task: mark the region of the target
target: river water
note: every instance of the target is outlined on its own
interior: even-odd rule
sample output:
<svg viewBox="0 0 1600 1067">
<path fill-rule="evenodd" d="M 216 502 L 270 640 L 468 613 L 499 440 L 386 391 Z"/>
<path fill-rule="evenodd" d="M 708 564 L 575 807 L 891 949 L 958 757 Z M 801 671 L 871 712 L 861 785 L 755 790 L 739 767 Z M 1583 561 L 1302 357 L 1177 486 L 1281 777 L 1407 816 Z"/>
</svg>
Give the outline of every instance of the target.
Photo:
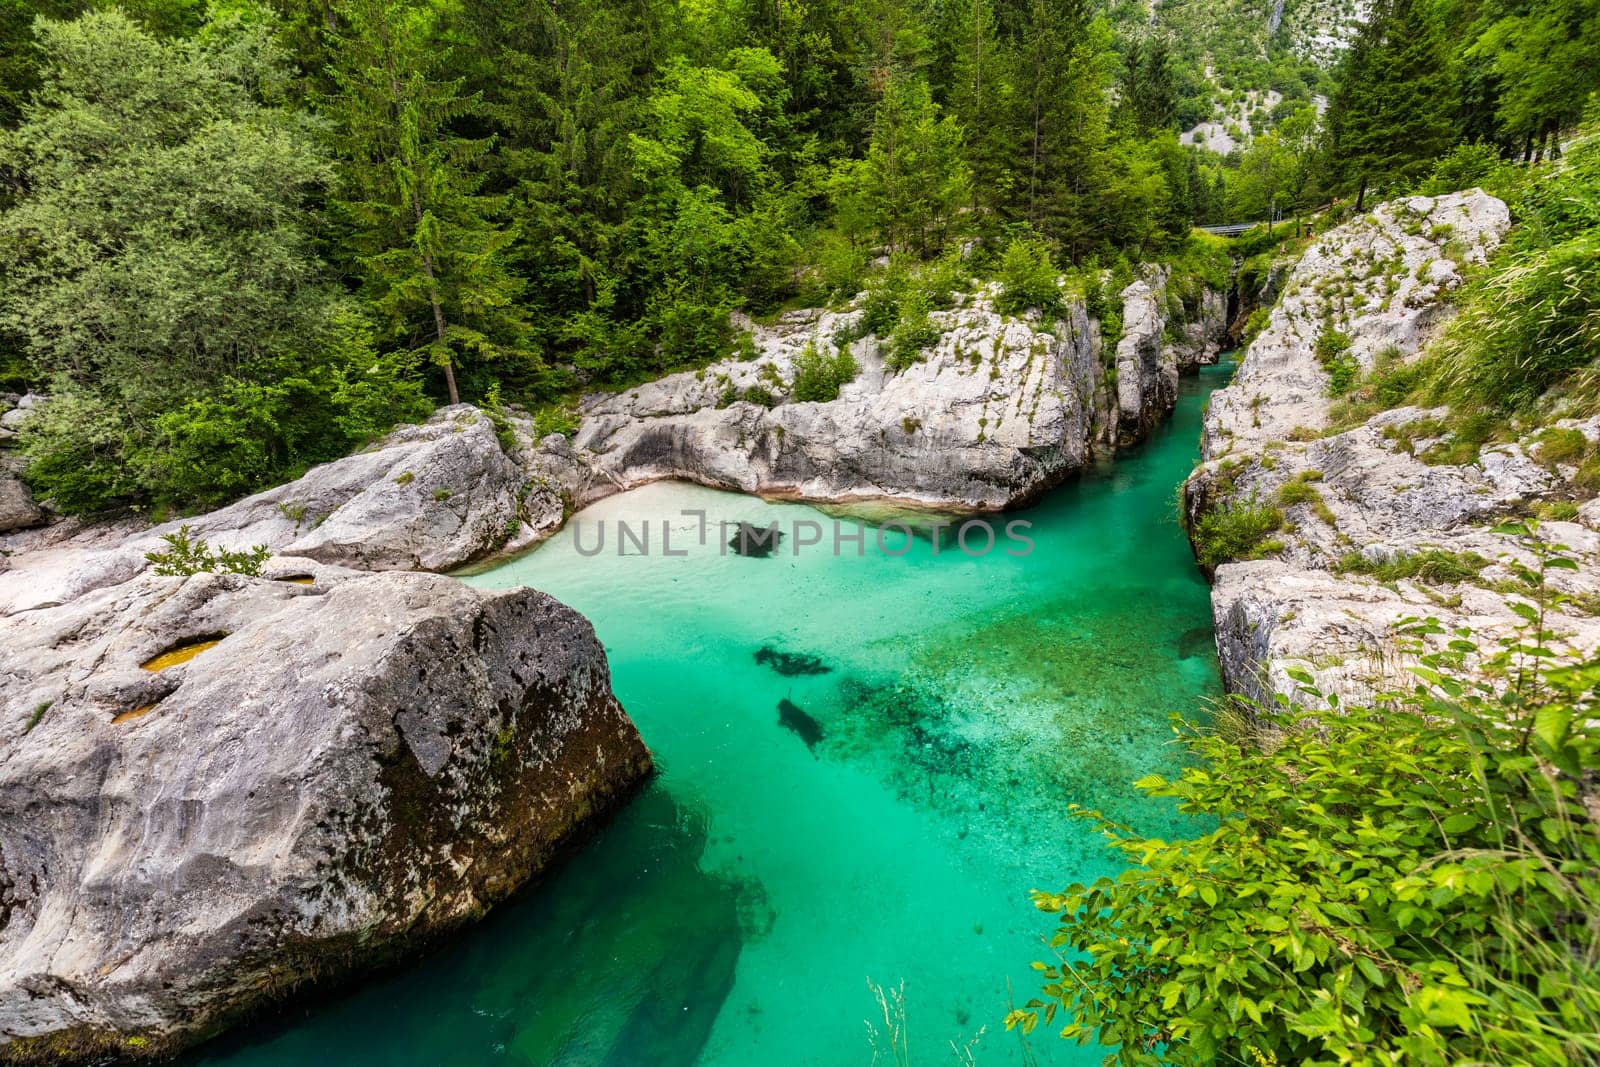
<svg viewBox="0 0 1600 1067">
<path fill-rule="evenodd" d="M 527 584 L 553 594 L 591 618 L 609 654 L 615 690 L 656 756 L 661 773 L 621 815 L 553 875 L 437 951 L 348 995 L 290 1011 L 209 1046 L 190 1062 L 237 1067 L 300 1065 L 731 1065 L 865 1065 L 874 1062 L 869 1020 L 887 1030 L 870 983 L 902 997 L 910 1064 L 960 1063 L 951 1045 L 968 1046 L 976 1064 L 1097 1063 L 1103 1050 L 1081 1049 L 1039 1029 L 1026 1048 L 1000 1025 L 1008 1006 L 1032 997 L 1051 919 L 1030 907 L 1028 892 L 1116 873 L 1091 825 L 1069 817 L 1070 804 L 1088 805 L 1155 835 L 1183 832 L 1171 807 L 1140 798 L 1130 782 L 1180 764 L 1168 716 L 1197 713 L 1219 690 L 1206 589 L 1176 521 L 1175 491 L 1196 460 L 1201 405 L 1228 373 L 1222 366 L 1185 381 L 1175 417 L 1153 439 L 1009 518 L 1029 522 L 1030 554 L 998 524 L 995 550 L 981 557 L 892 527 L 834 555 L 833 518 L 809 508 L 663 482 L 590 507 L 537 552 L 466 580 L 489 589 Z M 723 551 L 718 523 L 779 523 L 786 537 L 765 559 Z M 651 532 L 648 553 L 630 539 L 619 556 L 618 522 Z M 796 549 L 796 521 L 820 524 L 823 544 Z M 669 523 L 675 556 L 662 554 L 661 523 Z"/>
</svg>

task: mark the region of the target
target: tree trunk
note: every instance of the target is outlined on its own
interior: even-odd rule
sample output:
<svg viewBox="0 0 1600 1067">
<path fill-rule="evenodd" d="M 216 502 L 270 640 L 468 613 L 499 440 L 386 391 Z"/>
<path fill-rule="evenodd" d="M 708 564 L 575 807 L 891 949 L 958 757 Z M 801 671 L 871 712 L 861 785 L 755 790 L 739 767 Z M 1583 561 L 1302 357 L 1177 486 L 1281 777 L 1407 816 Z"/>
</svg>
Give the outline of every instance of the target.
<svg viewBox="0 0 1600 1067">
<path fill-rule="evenodd" d="M 424 251 L 421 255 L 422 264 L 428 284 L 428 291 L 436 329 L 437 340 L 443 349 L 446 336 L 447 325 L 438 292 L 433 262 L 430 254 Z M 442 365 L 446 380 L 449 403 L 455 405 L 461 402 L 450 358 L 447 354 Z M 413 198 L 415 220 L 420 226 L 423 216 L 420 200 Z"/>
<path fill-rule="evenodd" d="M 1363 209 L 1365 194 L 1367 190 L 1367 176 L 1363 174 L 1360 181 L 1355 209 L 1359 214 Z"/>
</svg>

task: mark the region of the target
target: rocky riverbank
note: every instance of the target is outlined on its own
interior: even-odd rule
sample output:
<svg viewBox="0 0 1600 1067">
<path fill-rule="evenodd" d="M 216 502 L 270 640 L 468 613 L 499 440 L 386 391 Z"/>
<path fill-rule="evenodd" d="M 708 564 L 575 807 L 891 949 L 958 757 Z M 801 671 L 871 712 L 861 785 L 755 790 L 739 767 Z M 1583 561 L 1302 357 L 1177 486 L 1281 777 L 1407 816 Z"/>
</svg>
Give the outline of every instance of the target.
<svg viewBox="0 0 1600 1067">
<path fill-rule="evenodd" d="M 159 1055 L 193 1042 L 281 996 L 397 956 L 480 914 L 535 875 L 592 820 L 622 802 L 650 769 L 650 756 L 611 692 L 605 655 L 586 620 L 544 594 L 525 589 L 492 596 L 431 574 L 364 574 L 302 560 L 279 564 L 280 579 L 203 574 L 188 578 L 144 577 L 0 620 L 0 707 L 0 1061 L 58 1063 L 122 1054 Z"/>
<path fill-rule="evenodd" d="M 570 446 L 558 441 L 528 451 L 523 465 L 543 471 L 567 507 L 580 507 L 621 489 L 668 478 L 777 498 L 833 503 L 872 501 L 958 512 L 998 510 L 1029 503 L 1082 468 L 1092 455 L 1141 440 L 1173 407 L 1178 376 L 1216 358 L 1227 333 L 1222 293 L 1206 290 L 1191 311 L 1169 291 L 1166 269 L 1149 268 L 1121 294 L 1123 334 L 1109 345 L 1081 300 L 1072 300 L 1059 320 L 1044 323 L 1036 313 L 1010 317 L 995 310 L 993 287 L 982 288 L 951 310 L 931 314 L 940 338 L 905 370 L 891 370 L 885 340 L 860 331 L 861 310 L 789 312 L 772 326 L 751 326 L 756 355 L 669 376 L 622 393 L 592 395 L 581 406 L 582 424 Z M 796 364 L 808 347 L 827 351 L 846 343 L 859 372 L 830 402 L 801 402 L 793 398 Z M 557 526 L 552 503 L 529 519 L 543 531 Z"/>
<path fill-rule="evenodd" d="M 1545 460 L 1535 432 L 1518 441 L 1487 445 L 1467 462 L 1449 462 L 1452 441 L 1441 411 L 1402 407 L 1351 422 L 1329 393 L 1333 373 L 1358 374 L 1415 360 L 1451 313 L 1448 297 L 1500 242 L 1511 222 L 1502 202 L 1476 190 L 1448 196 L 1393 201 L 1326 234 L 1311 245 L 1287 279 L 1265 329 L 1249 347 L 1232 384 L 1214 395 L 1204 424 L 1204 461 L 1185 486 L 1186 521 L 1203 561 L 1232 534 L 1234 558 L 1215 560 L 1214 615 L 1224 679 L 1231 690 L 1257 698 L 1296 691 L 1289 670 L 1309 672 L 1321 690 L 1357 700 L 1411 682 L 1396 627 L 1404 619 L 1437 618 L 1445 631 L 1472 630 L 1486 646 L 1514 631 L 1521 621 L 1505 604 L 1515 565 L 1536 565 L 1536 556 L 1516 536 L 1493 531 L 1502 520 L 1533 515 L 1544 504 L 1563 500 L 1578 520 L 1545 522 L 1540 534 L 1582 565 L 1549 573 L 1551 584 L 1576 598 L 1548 620 L 1562 641 L 1592 649 L 1600 639 L 1600 620 L 1583 608 L 1600 595 L 1600 511 L 1573 482 L 1574 470 Z M 1600 440 L 1600 420 L 1558 425 Z M 1321 344 L 1327 330 L 1343 334 L 1348 346 Z"/>
<path fill-rule="evenodd" d="M 531 419 L 512 411 L 498 429 L 489 415 L 466 404 L 442 409 L 421 426 L 404 427 L 363 452 L 314 468 L 300 479 L 207 514 L 157 525 L 60 523 L 40 529 L 37 507 L 10 533 L 0 532 L 0 615 L 69 601 L 86 592 L 128 580 L 147 569 L 144 556 L 184 524 L 216 546 L 239 549 L 263 544 L 274 553 L 371 570 L 450 570 L 500 552 L 521 551 L 557 530 L 571 512 L 617 492 L 656 480 L 676 479 L 773 498 L 826 503 L 881 503 L 961 513 L 1026 505 L 1083 468 L 1093 457 L 1142 440 L 1173 409 L 1178 376 L 1215 360 L 1228 335 L 1224 295 L 1208 289 L 1181 300 L 1165 268 L 1149 267 L 1120 294 L 1122 331 L 1111 345 L 1079 298 L 1056 320 L 999 314 L 991 286 L 967 295 L 956 308 L 931 314 L 940 338 L 905 370 L 889 367 L 887 342 L 860 329 L 861 310 L 791 312 L 769 327 L 749 324 L 753 352 L 622 391 L 585 397 L 576 434 L 537 436 Z M 794 400 L 796 363 L 808 346 L 830 350 L 844 337 L 859 371 L 833 401 Z"/>
</svg>

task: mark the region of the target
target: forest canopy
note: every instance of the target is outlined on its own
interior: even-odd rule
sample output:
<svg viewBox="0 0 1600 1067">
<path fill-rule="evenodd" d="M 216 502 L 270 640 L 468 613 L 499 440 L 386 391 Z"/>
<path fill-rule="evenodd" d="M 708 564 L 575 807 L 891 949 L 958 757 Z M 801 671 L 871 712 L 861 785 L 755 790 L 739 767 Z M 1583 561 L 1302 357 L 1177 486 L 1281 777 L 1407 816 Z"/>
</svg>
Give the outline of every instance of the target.
<svg viewBox="0 0 1600 1067">
<path fill-rule="evenodd" d="M 23 434 L 33 487 L 63 510 L 207 506 L 284 478 L 444 402 L 501 398 L 534 405 L 729 355 L 738 343 L 729 316 L 850 298 L 878 274 L 937 264 L 943 276 L 992 276 L 1007 263 L 1127 274 L 1129 264 L 1184 255 L 1195 223 L 1295 217 L 1331 202 L 1408 190 L 1436 177 L 1443 156 L 1464 185 L 1509 162 L 1552 154 L 1582 114 L 1600 30 L 1597 0 L 1378 0 L 1348 50 L 1320 60 L 1302 53 L 1247 0 L 1231 4 L 1095 5 L 1082 0 L 796 0 L 721 4 L 608 0 L 566 6 L 520 0 L 174 0 L 0 0 L 0 385 L 46 392 L 52 401 Z M 1226 154 L 1184 142 L 1179 132 L 1207 119 L 1240 134 Z"/>
</svg>

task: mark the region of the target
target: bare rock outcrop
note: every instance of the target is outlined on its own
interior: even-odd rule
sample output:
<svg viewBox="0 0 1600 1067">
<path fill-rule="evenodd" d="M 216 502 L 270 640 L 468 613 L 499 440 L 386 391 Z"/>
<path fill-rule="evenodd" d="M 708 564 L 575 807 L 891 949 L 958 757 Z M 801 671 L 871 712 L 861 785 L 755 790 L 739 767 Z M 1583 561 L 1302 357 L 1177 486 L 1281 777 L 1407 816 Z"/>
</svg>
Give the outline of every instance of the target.
<svg viewBox="0 0 1600 1067">
<path fill-rule="evenodd" d="M 988 288 L 953 310 L 932 313 L 941 337 L 904 370 L 892 369 L 879 338 L 858 336 L 860 312 L 797 312 L 753 332 L 758 355 L 666 377 L 619 394 L 594 394 L 582 405 L 582 426 L 572 442 L 579 460 L 568 490 L 578 504 L 645 481 L 675 478 L 772 497 L 838 502 L 883 500 L 954 511 L 994 510 L 1029 502 L 1084 466 L 1094 451 L 1142 439 L 1174 406 L 1178 371 L 1215 357 L 1227 327 L 1221 294 L 1209 294 L 1192 324 L 1172 321 L 1163 269 L 1153 269 L 1123 292 L 1125 331 L 1114 352 L 1104 352 L 1098 325 L 1077 301 L 1054 323 L 997 313 Z M 808 345 L 831 353 L 838 337 L 847 337 L 858 372 L 833 401 L 801 402 L 792 399 L 796 364 Z M 1169 333 L 1187 329 L 1173 345 Z"/>
<path fill-rule="evenodd" d="M 1233 451 L 1255 453 L 1267 442 L 1320 432 L 1328 422 L 1328 372 L 1319 364 L 1315 344 L 1326 328 L 1350 337 L 1350 354 L 1361 370 L 1370 370 L 1378 353 L 1392 347 L 1405 357 L 1416 354 L 1450 313 L 1441 296 L 1461 285 L 1463 267 L 1483 263 L 1510 226 L 1509 211 L 1502 202 L 1478 190 L 1434 198 L 1416 197 L 1389 202 L 1319 237 L 1300 258 L 1264 329 L 1250 345 L 1232 384 L 1212 397 L 1203 442 L 1207 459 Z"/>
<path fill-rule="evenodd" d="M 1186 523 L 1201 548 L 1220 515 L 1270 517 L 1277 523 L 1251 550 L 1259 559 L 1223 562 L 1214 569 L 1213 610 L 1223 674 L 1229 689 L 1258 698 L 1297 690 L 1286 671 L 1306 670 L 1323 690 L 1353 701 L 1414 682 L 1407 670 L 1415 646 L 1396 637 L 1399 620 L 1436 618 L 1447 631 L 1471 630 L 1485 647 L 1511 634 L 1522 621 L 1505 605 L 1516 565 L 1535 566 L 1538 560 L 1518 537 L 1493 529 L 1501 521 L 1575 495 L 1568 472 L 1538 459 L 1534 439 L 1485 445 L 1467 463 L 1453 459 L 1447 409 L 1398 408 L 1346 427 L 1332 426 L 1328 376 L 1316 357 L 1316 338 L 1328 326 L 1351 338 L 1350 355 L 1365 372 L 1380 352 L 1401 363 L 1416 357 L 1451 313 L 1443 296 L 1461 283 L 1462 265 L 1482 262 L 1510 225 L 1503 203 L 1476 190 L 1444 197 L 1397 200 L 1322 236 L 1296 266 L 1265 330 L 1248 349 L 1233 384 L 1213 395 L 1203 430 L 1206 459 L 1185 484 Z M 1600 538 L 1578 522 L 1549 522 L 1540 533 L 1581 566 L 1550 572 L 1550 583 L 1575 599 L 1548 619 L 1558 645 L 1600 646 L 1600 620 L 1581 605 L 1600 605 Z M 1600 441 L 1600 419 L 1572 427 Z"/>
<path fill-rule="evenodd" d="M 306 560 L 285 559 L 277 572 L 312 584 L 233 576 L 143 577 L 0 621 L 0 1061 L 50 1063 L 171 1053 L 312 979 L 330 979 L 402 954 L 486 910 L 539 872 L 589 821 L 622 801 L 649 770 L 650 758 L 611 690 L 605 654 L 585 619 L 538 591 L 486 594 L 444 577 L 416 574 L 364 575 Z"/>
<path fill-rule="evenodd" d="M 213 512 L 144 529 L 114 528 L 119 537 L 109 540 L 103 527 L 76 527 L 64 538 L 40 533 L 0 543 L 12 553 L 11 568 L 0 572 L 0 615 L 69 602 L 83 593 L 127 581 L 148 569 L 144 554 L 163 547 L 162 537 L 185 525 L 214 546 L 241 550 L 261 544 L 276 552 L 369 570 L 448 570 L 499 549 L 517 529 L 525 480 L 517 464 L 502 450 L 492 420 L 473 407 L 461 405 L 440 410 L 424 424 L 402 427 L 365 451 L 313 468 L 302 477 Z"/>
</svg>

